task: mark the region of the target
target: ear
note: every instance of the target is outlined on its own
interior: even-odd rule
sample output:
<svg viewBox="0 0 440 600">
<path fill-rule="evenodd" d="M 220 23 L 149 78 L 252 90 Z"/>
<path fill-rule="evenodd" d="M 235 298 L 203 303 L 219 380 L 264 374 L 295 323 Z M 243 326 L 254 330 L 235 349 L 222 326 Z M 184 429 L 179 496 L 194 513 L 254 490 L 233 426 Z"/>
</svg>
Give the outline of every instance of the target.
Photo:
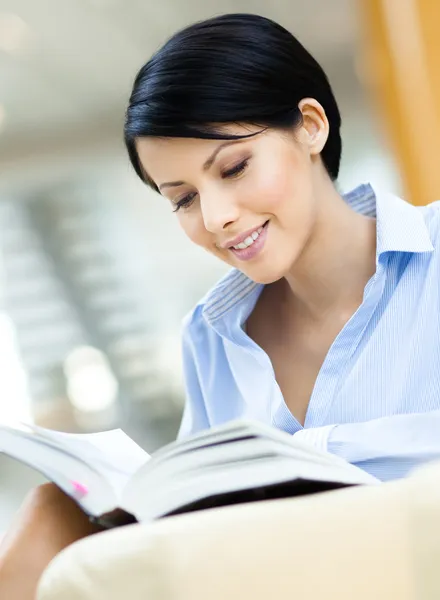
<svg viewBox="0 0 440 600">
<path fill-rule="evenodd" d="M 324 109 L 319 102 L 312 98 L 305 98 L 300 101 L 298 107 L 302 114 L 303 120 L 302 128 L 305 134 L 305 140 L 308 146 L 311 155 L 316 155 L 320 153 L 324 147 L 329 135 L 329 123 Z"/>
</svg>

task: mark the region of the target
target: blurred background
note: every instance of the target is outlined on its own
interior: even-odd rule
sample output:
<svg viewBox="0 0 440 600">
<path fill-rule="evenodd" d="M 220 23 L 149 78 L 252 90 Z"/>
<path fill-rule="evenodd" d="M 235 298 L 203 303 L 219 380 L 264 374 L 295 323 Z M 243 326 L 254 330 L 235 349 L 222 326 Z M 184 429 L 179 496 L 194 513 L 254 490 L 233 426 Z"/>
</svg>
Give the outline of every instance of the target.
<svg viewBox="0 0 440 600">
<path fill-rule="evenodd" d="M 0 323 L 0 421 L 31 420 L 50 428 L 83 433 L 121 426 L 149 452 L 176 437 L 184 400 L 180 359 L 180 321 L 185 314 L 225 270 L 222 264 L 189 243 L 179 229 L 168 203 L 139 183 L 130 167 L 121 141 L 124 112 L 135 73 L 171 33 L 196 20 L 226 12 L 254 12 L 273 18 L 292 31 L 322 64 L 333 86 L 342 113 L 344 149 L 340 186 L 344 191 L 366 181 L 400 194 L 404 186 L 369 96 L 367 70 L 360 53 L 362 17 L 354 0 L 161 0 L 0 0 L 0 246 L 1 250 Z M 22 465 L 0 455 L 0 532 L 5 527 L 27 490 L 42 478 Z"/>
</svg>

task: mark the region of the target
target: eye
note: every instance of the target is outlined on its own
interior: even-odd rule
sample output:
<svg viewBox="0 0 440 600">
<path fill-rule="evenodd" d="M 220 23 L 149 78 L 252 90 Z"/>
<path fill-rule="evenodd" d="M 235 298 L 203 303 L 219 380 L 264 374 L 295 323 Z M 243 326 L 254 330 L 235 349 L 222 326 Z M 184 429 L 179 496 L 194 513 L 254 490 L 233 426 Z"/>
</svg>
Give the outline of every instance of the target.
<svg viewBox="0 0 440 600">
<path fill-rule="evenodd" d="M 195 192 L 191 192 L 191 193 L 187 195 L 175 203 L 175 207 L 173 211 L 174 212 L 176 212 L 182 208 L 188 208 L 193 202 L 198 193 Z"/>
<path fill-rule="evenodd" d="M 249 159 L 245 159 L 230 169 L 222 172 L 220 176 L 224 179 L 233 178 L 239 175 L 244 172 L 244 171 L 248 165 Z"/>
</svg>

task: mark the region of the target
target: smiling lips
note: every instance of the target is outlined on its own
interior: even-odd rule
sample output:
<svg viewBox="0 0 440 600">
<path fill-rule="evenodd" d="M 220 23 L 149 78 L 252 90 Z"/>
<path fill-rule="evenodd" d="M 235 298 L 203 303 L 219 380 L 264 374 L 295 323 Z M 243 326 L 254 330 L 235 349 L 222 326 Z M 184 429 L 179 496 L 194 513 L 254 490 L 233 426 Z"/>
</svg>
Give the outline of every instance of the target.
<svg viewBox="0 0 440 600">
<path fill-rule="evenodd" d="M 261 226 L 244 239 L 242 242 L 236 245 L 232 246 L 234 249 L 239 250 L 244 249 L 251 246 L 256 240 L 259 236 L 260 234 L 263 230 L 263 226 Z"/>
<path fill-rule="evenodd" d="M 264 225 L 247 234 L 245 238 L 239 241 L 226 247 L 240 260 L 247 261 L 253 259 L 263 248 L 267 235 L 268 223 L 267 221 Z"/>
</svg>

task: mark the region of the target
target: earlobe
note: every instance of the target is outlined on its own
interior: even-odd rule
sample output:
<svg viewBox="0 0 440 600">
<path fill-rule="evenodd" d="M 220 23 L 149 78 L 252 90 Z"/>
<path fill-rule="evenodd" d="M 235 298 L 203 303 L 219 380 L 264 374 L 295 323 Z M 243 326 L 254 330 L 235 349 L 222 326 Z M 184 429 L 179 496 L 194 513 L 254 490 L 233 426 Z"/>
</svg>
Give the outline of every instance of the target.
<svg viewBox="0 0 440 600">
<path fill-rule="evenodd" d="M 311 154 L 320 154 L 324 147 L 328 137 L 327 131 L 324 129 L 317 129 L 315 133 L 310 136 L 310 146 Z"/>
<path fill-rule="evenodd" d="M 301 111 L 303 118 L 303 127 L 306 131 L 309 148 L 311 154 L 319 154 L 323 149 L 328 138 L 329 130 L 329 123 L 324 109 L 319 102 L 311 98 L 306 98 L 300 101 L 298 106 Z"/>
</svg>

